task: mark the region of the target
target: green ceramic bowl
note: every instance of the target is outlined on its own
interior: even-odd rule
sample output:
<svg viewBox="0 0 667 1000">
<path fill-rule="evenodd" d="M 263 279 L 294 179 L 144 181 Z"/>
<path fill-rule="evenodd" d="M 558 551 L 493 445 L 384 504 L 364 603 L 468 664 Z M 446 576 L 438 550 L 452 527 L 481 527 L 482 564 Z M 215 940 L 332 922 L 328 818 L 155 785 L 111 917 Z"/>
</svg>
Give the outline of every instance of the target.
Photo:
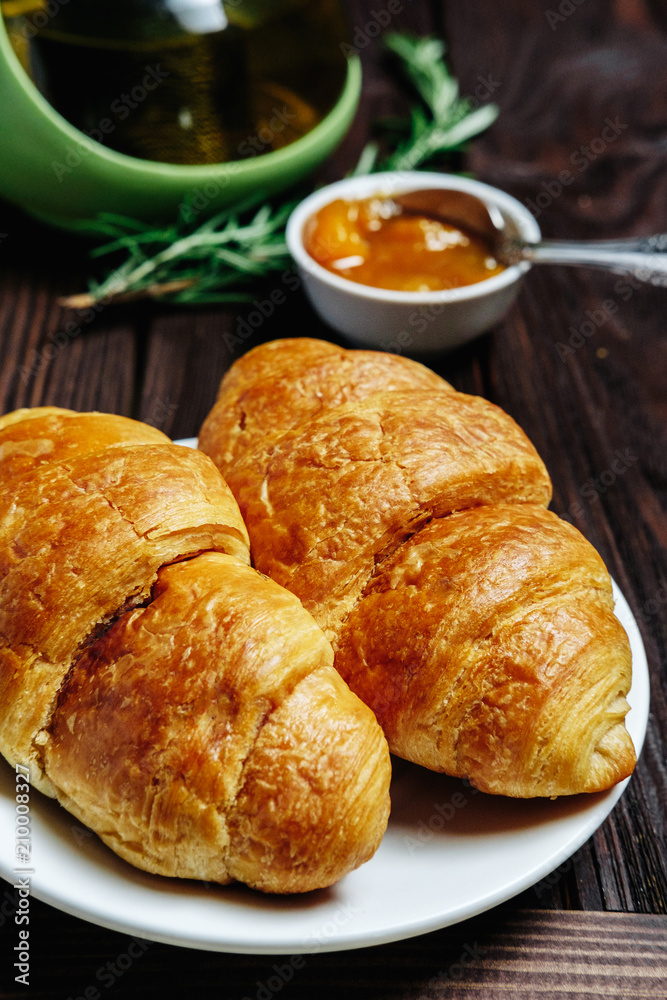
<svg viewBox="0 0 667 1000">
<path fill-rule="evenodd" d="M 197 209 L 211 213 L 261 190 L 268 195 L 292 185 L 312 172 L 334 149 L 349 128 L 358 104 L 361 85 L 361 64 L 356 54 L 349 57 L 346 81 L 338 102 L 329 114 L 305 136 L 282 149 L 248 159 L 216 165 L 189 166 L 160 163 L 131 157 L 106 148 L 73 127 L 44 99 L 21 66 L 11 46 L 5 25 L 0 19 L 0 195 L 50 224 L 85 231 L 87 222 L 103 211 L 124 214 L 148 221 L 174 220 L 184 199 L 189 196 Z"/>
</svg>

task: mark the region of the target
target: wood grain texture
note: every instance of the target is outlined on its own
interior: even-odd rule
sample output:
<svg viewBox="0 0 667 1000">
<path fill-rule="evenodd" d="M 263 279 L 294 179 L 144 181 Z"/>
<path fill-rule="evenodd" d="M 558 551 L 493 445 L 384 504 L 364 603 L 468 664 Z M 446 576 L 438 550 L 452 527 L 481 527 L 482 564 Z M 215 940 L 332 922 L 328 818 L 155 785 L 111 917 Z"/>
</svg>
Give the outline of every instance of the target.
<svg viewBox="0 0 667 1000">
<path fill-rule="evenodd" d="M 506 905 L 452 927 L 401 942 L 342 953 L 258 956 L 206 953 L 143 941 L 59 915 L 56 935 L 52 909 L 34 901 L 30 909 L 36 920 L 30 935 L 41 961 L 31 976 L 30 996 L 36 1000 L 85 995 L 85 989 L 97 990 L 100 996 L 141 1000 L 185 994 L 227 1000 L 263 1000 L 276 996 L 310 1000 L 324 990 L 356 1000 L 468 1000 L 472 997 L 501 1000 L 509 996 L 555 1000 L 565 996 L 584 1000 L 618 998 L 661 998 L 667 995 L 667 916 L 641 914 L 606 914 L 576 911 L 551 912 Z M 2 1000 L 15 1000 L 26 995 L 23 987 L 7 985 Z"/>
<path fill-rule="evenodd" d="M 552 267 L 532 270 L 512 311 L 499 326 L 467 347 L 428 362 L 459 390 L 483 395 L 508 411 L 528 433 L 548 466 L 556 489 L 552 509 L 568 516 L 599 550 L 637 617 L 650 664 L 652 707 L 649 731 L 636 775 L 612 815 L 584 847 L 547 880 L 483 919 L 398 945 L 312 959 L 281 988 L 280 997 L 310 997 L 326 980 L 350 996 L 394 998 L 541 996 L 664 996 L 667 895 L 667 425 L 665 291 L 635 288 L 614 276 Z M 485 86 L 502 111 L 494 127 L 468 150 L 466 167 L 535 206 L 545 235 L 594 238 L 667 231 L 667 11 L 663 0 L 594 0 L 564 6 L 555 0 L 478 0 L 474 3 L 410 0 L 391 21 L 391 28 L 443 34 L 465 95 Z M 80 290 L 89 267 L 85 244 L 40 226 L 16 210 L 2 204 L 0 255 L 0 405 L 3 411 L 41 403 L 108 410 L 145 419 L 175 437 L 194 435 L 214 399 L 218 382 L 232 361 L 251 346 L 275 337 L 305 335 L 338 339 L 315 318 L 300 291 L 291 291 L 280 274 L 256 293 L 260 304 L 274 287 L 285 291 L 285 301 L 246 338 L 242 323 L 258 305 L 187 311 L 161 306 L 105 310 L 87 321 L 56 306 L 57 295 Z M 281 959 L 210 955 L 153 945 L 109 986 L 96 979 L 97 970 L 127 951 L 128 937 L 91 926 L 33 900 L 35 961 L 34 996 L 78 996 L 93 983 L 104 996 L 155 997 L 188 992 L 206 997 L 255 998 Z M 334 180 L 354 165 L 377 117 L 405 110 L 408 94 L 392 75 L 374 34 L 360 50 L 364 68 L 364 98 L 350 133 L 319 177 Z M 489 951 L 463 981 L 428 986 L 485 932 Z M 9 957 L 15 938 L 3 894 L 4 998 L 26 994 L 14 981 Z M 376 5 L 345 0 L 352 29 L 363 32 Z M 605 960 L 590 974 L 591 955 L 573 954 L 587 935 Z M 624 126 L 604 150 L 599 141 L 607 118 Z M 572 12 L 550 23 L 548 14 L 561 8 Z"/>
</svg>

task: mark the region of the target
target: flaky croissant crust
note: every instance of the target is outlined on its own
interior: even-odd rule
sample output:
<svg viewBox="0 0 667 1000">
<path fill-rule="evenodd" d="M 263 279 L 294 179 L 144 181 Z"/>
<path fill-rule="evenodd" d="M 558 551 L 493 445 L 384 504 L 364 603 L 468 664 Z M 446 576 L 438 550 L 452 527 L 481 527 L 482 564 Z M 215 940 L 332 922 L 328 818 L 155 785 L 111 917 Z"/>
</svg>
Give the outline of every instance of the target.
<svg viewBox="0 0 667 1000">
<path fill-rule="evenodd" d="M 522 797 L 559 795 L 606 789 L 632 772 L 635 753 L 624 723 L 632 662 L 627 637 L 615 616 L 609 575 L 596 552 L 576 530 L 546 510 L 552 494 L 548 473 L 531 443 L 508 415 L 486 400 L 460 393 L 416 362 L 372 351 L 350 351 L 306 338 L 264 344 L 243 356 L 223 379 L 216 404 L 201 429 L 199 447 L 214 458 L 235 494 L 248 527 L 255 566 L 298 594 L 334 644 L 337 669 L 377 715 L 394 753 L 437 770 L 464 777 L 485 791 Z"/>
<path fill-rule="evenodd" d="M 121 417 L 42 408 L 0 417 L 0 749 L 8 761 L 30 767 L 32 783 L 61 802 L 123 858 L 149 872 L 222 882 L 238 879 L 267 892 L 300 892 L 327 886 L 372 856 L 387 825 L 390 768 L 387 744 L 371 711 L 353 694 L 334 669 L 332 647 L 296 597 L 249 567 L 248 535 L 234 498 L 211 461 L 200 452 L 172 445 L 158 430 Z"/>
</svg>

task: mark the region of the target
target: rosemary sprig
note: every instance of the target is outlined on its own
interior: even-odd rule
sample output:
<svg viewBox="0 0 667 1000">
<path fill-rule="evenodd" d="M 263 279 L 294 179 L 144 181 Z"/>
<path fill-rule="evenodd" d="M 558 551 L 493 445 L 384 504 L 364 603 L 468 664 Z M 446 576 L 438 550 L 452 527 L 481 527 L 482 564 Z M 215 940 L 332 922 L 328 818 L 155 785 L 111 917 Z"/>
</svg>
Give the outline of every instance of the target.
<svg viewBox="0 0 667 1000">
<path fill-rule="evenodd" d="M 144 297 L 159 298 L 182 304 L 198 304 L 253 300 L 249 289 L 258 278 L 290 266 L 290 258 L 284 238 L 285 223 L 296 203 L 296 199 L 275 207 L 267 203 L 258 207 L 247 204 L 223 210 L 193 230 L 184 221 L 159 229 L 130 218 L 109 214 L 99 215 L 94 230 L 112 239 L 92 251 L 92 256 L 99 257 L 119 251 L 127 252 L 127 259 L 100 283 L 91 282 L 89 292 L 61 299 L 61 305 L 72 308 L 86 308 L 98 302 L 122 302 Z M 254 214 L 244 221 L 243 217 L 254 208 Z"/>
<path fill-rule="evenodd" d="M 252 301 L 251 289 L 256 280 L 287 268 L 292 264 L 284 238 L 285 223 L 299 199 L 278 203 L 264 202 L 259 194 L 249 202 L 225 209 L 195 228 L 187 220 L 197 213 L 184 210 L 176 223 L 158 228 L 134 219 L 106 213 L 99 216 L 93 230 L 108 240 L 91 252 L 95 258 L 122 251 L 127 258 L 100 283 L 89 282 L 89 292 L 61 299 L 59 304 L 72 308 L 86 308 L 98 302 L 121 302 L 147 297 L 194 305 L 235 301 Z M 438 155 L 460 150 L 467 140 L 485 130 L 496 118 L 499 110 L 492 104 L 471 108 L 469 101 L 460 98 L 458 84 L 445 63 L 443 43 L 437 39 L 392 33 L 384 37 L 384 45 L 397 56 L 421 99 L 412 109 L 408 124 L 399 123 L 404 136 L 389 155 L 380 157 L 380 146 L 372 141 L 364 149 L 353 173 L 357 175 L 386 170 L 413 170 Z"/>
<path fill-rule="evenodd" d="M 418 104 L 411 110 L 410 135 L 382 164 L 382 170 L 413 170 L 439 154 L 460 150 L 467 141 L 487 129 L 498 117 L 497 105 L 487 104 L 472 109 L 470 100 L 461 98 L 458 83 L 447 67 L 444 57 L 444 42 L 434 38 L 420 38 L 404 34 L 391 33 L 383 38 L 385 46 L 400 58 L 404 70 L 420 96 L 424 106 Z"/>
</svg>

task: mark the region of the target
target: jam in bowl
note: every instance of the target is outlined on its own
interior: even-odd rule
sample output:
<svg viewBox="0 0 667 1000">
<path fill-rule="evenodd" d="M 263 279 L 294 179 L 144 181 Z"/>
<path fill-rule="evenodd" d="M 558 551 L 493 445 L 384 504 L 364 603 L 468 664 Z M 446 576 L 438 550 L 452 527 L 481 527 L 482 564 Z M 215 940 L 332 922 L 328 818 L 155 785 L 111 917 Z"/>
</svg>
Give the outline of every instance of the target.
<svg viewBox="0 0 667 1000">
<path fill-rule="evenodd" d="M 421 171 L 374 174 L 346 179 L 317 190 L 297 206 L 287 225 L 287 242 L 312 305 L 326 323 L 356 343 L 405 354 L 451 349 L 473 338 L 500 321 L 514 301 L 529 262 L 505 267 L 495 260 L 484 242 L 464 226 L 450 225 L 416 212 L 402 211 L 400 201 L 406 193 L 437 189 L 462 191 L 475 196 L 491 210 L 500 211 L 508 227 L 521 237 L 537 243 L 541 231 L 531 213 L 519 202 L 498 189 L 465 177 Z"/>
</svg>

